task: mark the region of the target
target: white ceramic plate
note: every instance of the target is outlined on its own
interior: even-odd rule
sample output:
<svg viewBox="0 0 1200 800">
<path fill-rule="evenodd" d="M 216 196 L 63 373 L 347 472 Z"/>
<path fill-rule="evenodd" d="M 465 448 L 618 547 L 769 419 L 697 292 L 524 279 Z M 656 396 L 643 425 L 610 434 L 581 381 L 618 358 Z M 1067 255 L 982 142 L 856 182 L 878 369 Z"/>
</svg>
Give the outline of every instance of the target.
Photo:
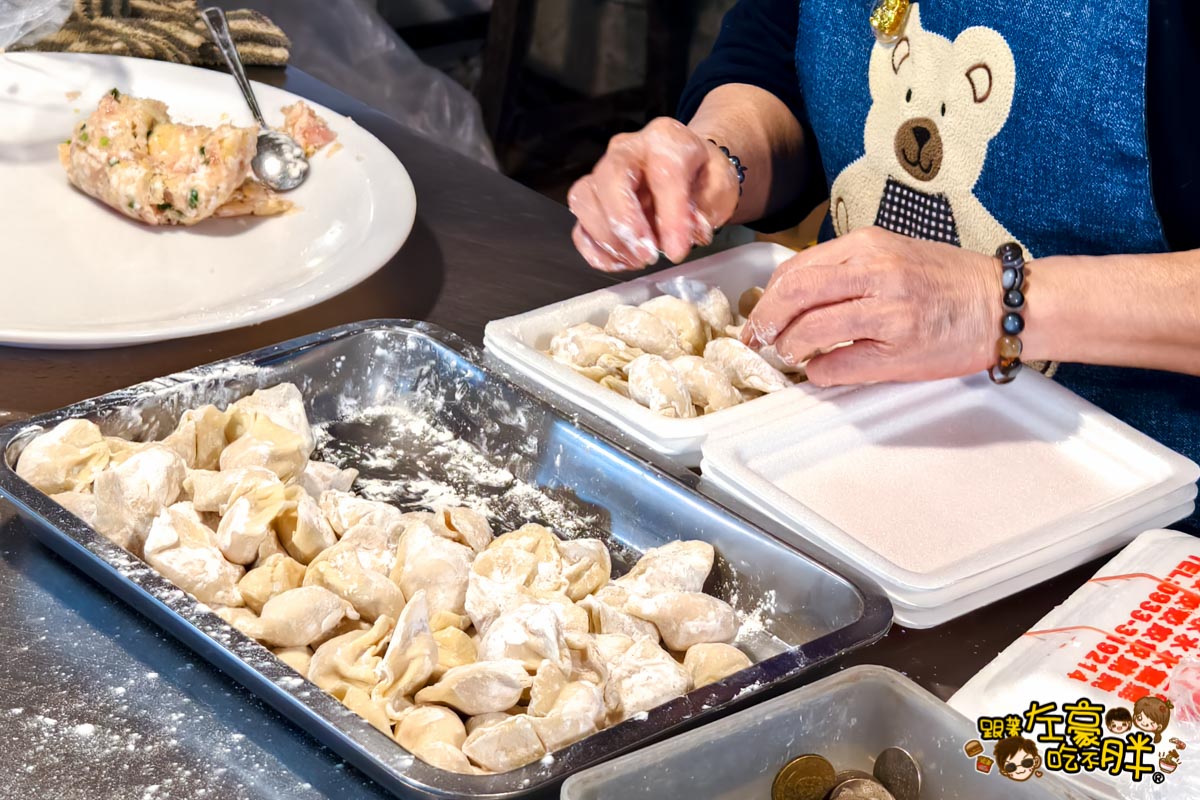
<svg viewBox="0 0 1200 800">
<path fill-rule="evenodd" d="M 251 124 L 251 117 L 230 74 L 135 58 L 49 54 L 0 54 L 0 344 L 50 348 L 94 348 L 178 338 L 257 323 L 309 307 L 349 289 L 379 269 L 401 248 L 413 225 L 416 201 L 411 179 L 390 150 L 350 119 L 311 103 L 337 134 L 341 149 L 316 153 L 307 183 L 287 195 L 300 209 L 281 218 L 209 219 L 193 227 L 153 228 L 128 219 L 71 187 L 57 159 L 56 146 L 93 110 L 101 95 L 115 87 L 125 93 L 166 101 L 174 119 L 217 125 L 225 114 L 233 124 Z M 281 107 L 298 99 L 295 95 L 256 83 L 256 94 L 269 125 L 282 122 Z"/>
</svg>

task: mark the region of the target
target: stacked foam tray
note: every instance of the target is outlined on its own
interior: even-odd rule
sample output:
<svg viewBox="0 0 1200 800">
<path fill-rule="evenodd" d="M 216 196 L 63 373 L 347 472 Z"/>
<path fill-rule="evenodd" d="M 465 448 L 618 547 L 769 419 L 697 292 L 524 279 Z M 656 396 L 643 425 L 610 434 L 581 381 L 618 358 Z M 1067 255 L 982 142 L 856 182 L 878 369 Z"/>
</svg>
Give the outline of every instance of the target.
<svg viewBox="0 0 1200 800">
<path fill-rule="evenodd" d="M 803 384 L 695 419 L 667 419 L 593 382 L 544 355 L 552 335 L 584 321 L 603 325 L 611 308 L 620 303 L 637 304 L 661 293 L 656 284 L 681 274 L 719 287 L 735 301 L 749 286 L 761 286 L 792 252 L 780 246 L 754 244 L 488 325 L 484 343 L 495 356 L 567 402 L 612 424 L 639 444 L 683 466 L 702 468 L 702 485 L 773 519 L 781 536 L 802 540 L 809 549 L 851 564 L 872 577 L 890 594 L 900 624 L 930 628 L 1120 548 L 1144 529 L 1166 526 L 1193 513 L 1200 467 L 1036 373 L 1026 370 L 1010 385 L 996 387 L 984 375 L 925 383 L 820 389 Z"/>
</svg>

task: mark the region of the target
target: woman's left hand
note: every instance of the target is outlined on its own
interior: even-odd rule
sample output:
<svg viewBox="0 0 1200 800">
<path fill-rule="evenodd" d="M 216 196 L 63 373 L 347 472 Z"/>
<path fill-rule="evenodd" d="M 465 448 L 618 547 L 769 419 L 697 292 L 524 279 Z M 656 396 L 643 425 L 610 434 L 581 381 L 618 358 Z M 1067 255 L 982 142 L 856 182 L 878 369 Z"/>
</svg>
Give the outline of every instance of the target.
<svg viewBox="0 0 1200 800">
<path fill-rule="evenodd" d="M 786 261 L 776 270 L 743 331 L 743 341 L 752 346 L 773 345 L 788 363 L 801 363 L 817 352 L 848 341 L 854 343 L 811 358 L 806 369 L 810 382 L 822 386 L 890 381 L 916 381 L 955 377 L 985 370 L 994 363 L 1002 310 L 999 265 L 993 258 L 950 245 L 914 239 L 871 226 L 811 248 Z"/>
</svg>

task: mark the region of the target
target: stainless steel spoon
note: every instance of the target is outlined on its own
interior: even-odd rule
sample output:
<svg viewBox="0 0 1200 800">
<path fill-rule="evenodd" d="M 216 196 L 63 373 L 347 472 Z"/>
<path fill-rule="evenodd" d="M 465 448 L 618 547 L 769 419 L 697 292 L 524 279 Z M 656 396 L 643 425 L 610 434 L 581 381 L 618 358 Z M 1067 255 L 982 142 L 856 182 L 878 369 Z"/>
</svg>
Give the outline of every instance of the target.
<svg viewBox="0 0 1200 800">
<path fill-rule="evenodd" d="M 214 41 L 229 67 L 252 113 L 261 128 L 257 140 L 257 151 L 251 163 L 254 174 L 263 183 L 276 191 L 285 191 L 296 188 L 303 183 L 308 174 L 309 164 L 301 146 L 288 135 L 268 127 L 263 117 L 230 33 L 224 12 L 221 8 L 212 7 L 203 9 L 200 13 L 213 37 Z"/>
</svg>

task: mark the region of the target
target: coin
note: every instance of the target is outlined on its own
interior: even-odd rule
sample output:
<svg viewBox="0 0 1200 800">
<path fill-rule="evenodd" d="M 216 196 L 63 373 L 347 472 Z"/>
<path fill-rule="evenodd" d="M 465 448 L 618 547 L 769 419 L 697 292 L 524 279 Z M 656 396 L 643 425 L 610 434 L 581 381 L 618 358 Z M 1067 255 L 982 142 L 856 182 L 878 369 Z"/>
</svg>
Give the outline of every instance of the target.
<svg viewBox="0 0 1200 800">
<path fill-rule="evenodd" d="M 830 800 L 898 800 L 882 784 L 871 778 L 851 778 L 837 787 L 830 796 Z"/>
<path fill-rule="evenodd" d="M 920 770 L 912 755 L 897 746 L 883 750 L 877 757 L 873 771 L 874 776 L 891 794 L 897 800 L 919 800 L 921 784 Z"/>
<path fill-rule="evenodd" d="M 831 763 L 820 755 L 808 754 L 794 759 L 784 766 L 776 776 L 772 786 L 772 800 L 823 800 L 834 784 L 835 771 Z"/>
</svg>

